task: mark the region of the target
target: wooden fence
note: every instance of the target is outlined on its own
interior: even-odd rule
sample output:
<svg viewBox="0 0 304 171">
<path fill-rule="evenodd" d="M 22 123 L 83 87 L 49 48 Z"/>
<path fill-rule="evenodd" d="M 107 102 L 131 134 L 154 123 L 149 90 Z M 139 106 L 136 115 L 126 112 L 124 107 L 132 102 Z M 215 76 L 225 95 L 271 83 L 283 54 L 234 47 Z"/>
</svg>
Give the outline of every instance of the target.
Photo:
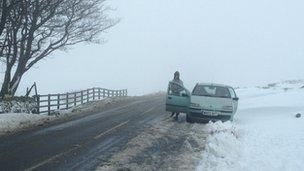
<svg viewBox="0 0 304 171">
<path fill-rule="evenodd" d="M 65 109 L 69 109 L 72 107 L 92 101 L 99 100 L 110 97 L 116 97 L 127 96 L 127 91 L 126 89 L 120 90 L 110 90 L 102 88 L 92 88 L 90 89 L 84 90 L 77 92 L 68 93 L 60 94 L 56 94 L 38 95 L 34 96 L 37 102 L 37 113 L 41 114 L 44 113 L 50 114 L 56 111 Z"/>
</svg>

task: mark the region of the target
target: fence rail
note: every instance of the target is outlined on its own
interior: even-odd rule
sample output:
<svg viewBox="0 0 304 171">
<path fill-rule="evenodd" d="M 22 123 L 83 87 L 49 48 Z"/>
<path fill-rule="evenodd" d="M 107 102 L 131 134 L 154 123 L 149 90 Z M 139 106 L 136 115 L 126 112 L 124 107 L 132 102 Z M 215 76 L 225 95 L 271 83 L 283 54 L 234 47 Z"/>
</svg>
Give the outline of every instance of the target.
<svg viewBox="0 0 304 171">
<path fill-rule="evenodd" d="M 101 88 L 92 88 L 90 89 L 84 90 L 77 92 L 59 94 L 55 94 L 39 95 L 34 96 L 36 100 L 37 104 L 37 111 L 39 114 L 44 113 L 50 114 L 53 112 L 58 110 L 69 109 L 72 107 L 92 101 L 99 100 L 110 97 L 118 97 L 127 96 L 127 91 L 126 89 L 120 90 L 112 90 Z"/>
</svg>

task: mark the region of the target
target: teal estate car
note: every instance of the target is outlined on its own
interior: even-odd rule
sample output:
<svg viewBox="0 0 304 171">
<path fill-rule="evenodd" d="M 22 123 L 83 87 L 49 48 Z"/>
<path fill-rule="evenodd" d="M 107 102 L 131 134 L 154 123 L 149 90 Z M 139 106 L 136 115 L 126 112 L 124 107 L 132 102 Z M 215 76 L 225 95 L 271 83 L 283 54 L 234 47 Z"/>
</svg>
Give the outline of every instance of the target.
<svg viewBox="0 0 304 171">
<path fill-rule="evenodd" d="M 237 110 L 238 106 L 238 101 L 239 99 L 236 95 L 234 89 L 230 86 L 220 84 L 206 83 L 200 83 L 196 84 L 191 94 L 184 86 L 174 82 L 169 82 L 166 100 L 166 110 L 172 112 L 186 113 L 186 118 L 187 122 L 193 122 L 198 121 L 203 122 L 216 121 L 220 120 L 223 121 L 232 120 Z"/>
</svg>

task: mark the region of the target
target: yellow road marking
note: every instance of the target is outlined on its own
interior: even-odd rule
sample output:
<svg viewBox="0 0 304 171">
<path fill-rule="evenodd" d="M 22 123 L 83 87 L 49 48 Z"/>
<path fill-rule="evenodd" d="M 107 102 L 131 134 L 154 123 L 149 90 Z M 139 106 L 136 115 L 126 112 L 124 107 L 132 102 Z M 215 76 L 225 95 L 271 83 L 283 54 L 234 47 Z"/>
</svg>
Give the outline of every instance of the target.
<svg viewBox="0 0 304 171">
<path fill-rule="evenodd" d="M 113 127 L 110 129 L 104 132 L 103 132 L 100 134 L 94 137 L 94 139 L 97 139 L 110 132 L 114 130 L 127 124 L 130 120 L 128 120 L 124 122 L 119 124 L 114 127 Z"/>
<path fill-rule="evenodd" d="M 75 147 L 73 148 L 72 148 L 68 150 L 61 153 L 55 155 L 35 165 L 27 169 L 24 170 L 27 171 L 31 171 L 36 169 L 46 164 L 47 163 L 51 162 L 51 161 L 55 160 L 55 159 L 60 157 L 67 153 L 68 153 L 80 147 Z"/>
</svg>

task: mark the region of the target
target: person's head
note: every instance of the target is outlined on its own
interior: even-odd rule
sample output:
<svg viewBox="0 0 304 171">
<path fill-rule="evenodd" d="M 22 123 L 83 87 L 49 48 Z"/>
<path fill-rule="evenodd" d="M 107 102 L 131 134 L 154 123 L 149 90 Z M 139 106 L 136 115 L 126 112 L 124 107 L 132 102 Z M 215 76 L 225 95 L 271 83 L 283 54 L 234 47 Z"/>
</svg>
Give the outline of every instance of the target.
<svg viewBox="0 0 304 171">
<path fill-rule="evenodd" d="M 180 78 L 180 74 L 177 70 L 174 74 L 174 79 L 179 79 Z"/>
</svg>

